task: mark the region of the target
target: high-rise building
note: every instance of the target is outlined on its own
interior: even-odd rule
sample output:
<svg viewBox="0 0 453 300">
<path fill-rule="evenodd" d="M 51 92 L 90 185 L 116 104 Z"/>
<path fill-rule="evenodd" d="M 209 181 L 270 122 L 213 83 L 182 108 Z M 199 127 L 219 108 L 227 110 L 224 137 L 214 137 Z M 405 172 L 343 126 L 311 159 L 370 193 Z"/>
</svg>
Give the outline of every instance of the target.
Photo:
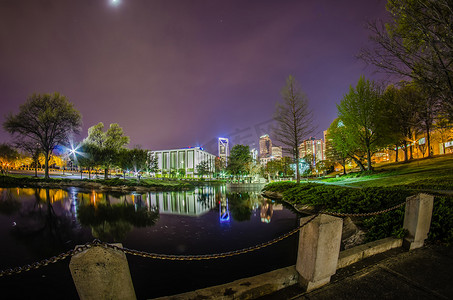
<svg viewBox="0 0 453 300">
<path fill-rule="evenodd" d="M 229 155 L 229 142 L 228 138 L 223 138 L 219 137 L 218 140 L 218 155 L 221 160 L 225 163 L 225 165 L 227 164 L 227 160 Z"/>
<path fill-rule="evenodd" d="M 255 162 L 256 161 L 258 157 L 258 153 L 257 149 L 254 148 L 250 150 L 250 154 L 252 158 L 252 160 Z"/>
<path fill-rule="evenodd" d="M 266 135 L 261 136 L 259 141 L 260 153 L 259 153 L 261 158 L 269 157 L 272 156 L 272 142 L 268 134 L 264 134 Z"/>
<path fill-rule="evenodd" d="M 278 160 L 282 158 L 282 147 L 278 146 L 272 146 L 272 156 L 273 158 Z"/>
<path fill-rule="evenodd" d="M 326 160 L 325 159 L 325 148 L 323 140 L 319 139 L 314 139 L 316 138 L 312 137 L 306 140 L 305 140 L 300 144 L 299 149 L 299 157 L 302 158 L 310 154 L 314 157 L 316 161 Z"/>
</svg>

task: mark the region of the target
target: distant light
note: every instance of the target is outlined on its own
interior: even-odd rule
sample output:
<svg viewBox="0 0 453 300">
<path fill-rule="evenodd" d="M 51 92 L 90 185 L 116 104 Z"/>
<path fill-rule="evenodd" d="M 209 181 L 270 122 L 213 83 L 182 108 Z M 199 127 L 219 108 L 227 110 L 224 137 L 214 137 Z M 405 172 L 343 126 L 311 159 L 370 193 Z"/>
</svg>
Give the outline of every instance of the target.
<svg viewBox="0 0 453 300">
<path fill-rule="evenodd" d="M 110 0 L 110 4 L 116 6 L 120 4 L 120 0 Z"/>
</svg>

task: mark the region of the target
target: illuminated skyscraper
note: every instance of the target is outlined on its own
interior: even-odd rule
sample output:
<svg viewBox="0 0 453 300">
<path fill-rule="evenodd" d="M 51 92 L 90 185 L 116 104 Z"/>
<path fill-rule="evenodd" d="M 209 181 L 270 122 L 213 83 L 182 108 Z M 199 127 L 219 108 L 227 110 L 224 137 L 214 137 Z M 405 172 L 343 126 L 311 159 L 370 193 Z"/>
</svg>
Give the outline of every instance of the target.
<svg viewBox="0 0 453 300">
<path fill-rule="evenodd" d="M 324 147 L 325 149 L 324 141 L 320 139 L 316 139 L 312 137 L 306 140 L 305 140 L 300 144 L 299 149 L 299 154 L 300 158 L 302 158 L 308 155 L 313 155 L 313 158 L 317 161 L 325 160 L 325 154 Z"/>
<path fill-rule="evenodd" d="M 280 146 L 272 146 L 272 156 L 273 158 L 278 160 L 282 158 L 282 147 Z"/>
<path fill-rule="evenodd" d="M 218 155 L 221 160 L 225 163 L 225 165 L 227 164 L 227 160 L 229 155 L 229 142 L 228 138 L 218 138 Z"/>
<path fill-rule="evenodd" d="M 266 135 L 261 136 L 259 141 L 260 153 L 259 153 L 261 158 L 269 157 L 272 156 L 272 142 L 269 136 L 270 135 L 264 134 Z"/>
</svg>

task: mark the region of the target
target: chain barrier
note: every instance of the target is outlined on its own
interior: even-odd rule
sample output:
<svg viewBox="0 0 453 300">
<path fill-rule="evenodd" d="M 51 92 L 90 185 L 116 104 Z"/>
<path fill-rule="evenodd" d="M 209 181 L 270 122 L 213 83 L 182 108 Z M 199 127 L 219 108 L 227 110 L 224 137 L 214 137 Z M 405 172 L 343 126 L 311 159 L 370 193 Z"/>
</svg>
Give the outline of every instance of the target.
<svg viewBox="0 0 453 300">
<path fill-rule="evenodd" d="M 346 213 L 334 212 L 326 211 L 322 210 L 317 213 L 322 214 L 326 214 L 339 217 L 364 217 L 373 216 L 381 214 L 395 210 L 405 205 L 407 201 L 405 201 L 401 203 L 392 207 L 382 210 L 374 212 L 362 213 Z"/>
<path fill-rule="evenodd" d="M 105 248 L 109 248 L 121 251 L 127 254 L 149 258 L 165 260 L 182 261 L 206 260 L 230 257 L 255 251 L 264 248 L 287 238 L 293 235 L 319 215 L 319 214 L 314 215 L 302 224 L 289 232 L 269 241 L 250 247 L 222 253 L 201 255 L 173 255 L 159 254 L 146 252 L 124 248 L 109 244 L 96 239 L 83 245 L 78 246 L 74 249 L 53 257 L 36 262 L 32 264 L 0 271 L 0 277 L 17 274 L 46 266 L 51 263 L 55 263 L 62 260 L 93 247 L 99 246 Z"/>
<path fill-rule="evenodd" d="M 17 274 L 46 266 L 49 264 L 64 260 L 67 258 L 84 251 L 92 247 L 100 246 L 101 247 L 114 249 L 131 255 L 154 259 L 178 261 L 194 261 L 207 260 L 230 257 L 251 252 L 270 246 L 291 236 L 298 232 L 303 227 L 309 223 L 320 214 L 326 214 L 339 217 L 358 217 L 379 215 L 396 209 L 406 204 L 406 201 L 389 208 L 375 212 L 363 213 L 345 213 L 333 212 L 321 210 L 310 218 L 305 222 L 287 233 L 269 241 L 250 247 L 232 251 L 214 254 L 194 255 L 172 255 L 151 253 L 147 252 L 124 248 L 109 244 L 96 239 L 83 245 L 77 246 L 76 248 L 52 257 L 48 259 L 44 259 L 37 262 L 19 267 L 4 270 L 0 270 L 0 277 Z"/>
</svg>

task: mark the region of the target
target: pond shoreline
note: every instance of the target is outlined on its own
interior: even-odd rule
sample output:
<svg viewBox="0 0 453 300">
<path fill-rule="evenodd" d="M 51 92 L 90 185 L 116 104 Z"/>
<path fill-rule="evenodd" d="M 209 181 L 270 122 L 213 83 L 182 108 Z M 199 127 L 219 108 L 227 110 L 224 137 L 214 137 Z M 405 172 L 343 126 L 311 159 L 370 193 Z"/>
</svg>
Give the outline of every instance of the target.
<svg viewBox="0 0 453 300">
<path fill-rule="evenodd" d="M 191 182 L 181 182 L 161 184 L 158 182 L 147 185 L 132 184 L 129 182 L 121 180 L 116 184 L 109 183 L 105 185 L 104 180 L 93 180 L 61 179 L 46 179 L 30 177 L 20 177 L 20 178 L 8 176 L 0 176 L 0 187 L 5 188 L 19 187 L 22 188 L 65 188 L 74 187 L 91 190 L 102 191 L 131 192 L 135 191 L 138 192 L 174 191 L 185 191 L 194 189 L 198 185 Z M 129 183 L 127 185 L 123 183 Z"/>
</svg>

